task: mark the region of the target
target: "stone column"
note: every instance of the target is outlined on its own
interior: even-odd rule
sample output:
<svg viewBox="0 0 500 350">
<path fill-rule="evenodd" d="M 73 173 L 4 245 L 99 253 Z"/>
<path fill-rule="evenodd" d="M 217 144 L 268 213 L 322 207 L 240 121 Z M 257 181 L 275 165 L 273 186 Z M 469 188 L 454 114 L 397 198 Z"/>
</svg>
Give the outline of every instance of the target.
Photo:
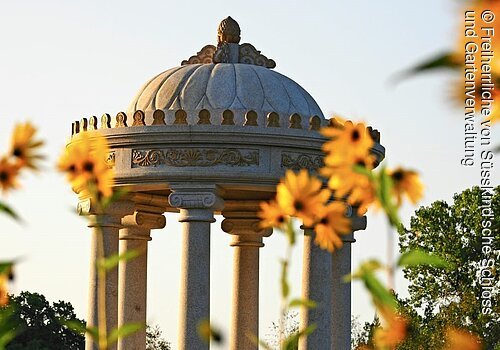
<svg viewBox="0 0 500 350">
<path fill-rule="evenodd" d="M 121 218 L 126 215 L 133 212 L 133 203 L 128 201 L 117 201 L 108 206 L 105 211 L 96 208 L 91 200 L 87 199 L 82 201 L 78 204 L 78 211 L 80 215 L 85 215 L 89 217 L 89 227 L 92 233 L 91 242 L 90 267 L 89 292 L 87 322 L 87 327 L 98 327 L 98 303 L 103 302 L 105 306 L 106 318 L 106 327 L 108 335 L 118 324 L 118 269 L 116 268 L 107 271 L 104 287 L 99 285 L 99 280 L 96 267 L 96 261 L 99 257 L 98 253 L 100 244 L 103 250 L 104 257 L 108 257 L 118 253 L 118 244 L 119 230 L 121 227 Z M 86 333 L 86 350 L 98 350 L 97 344 Z M 106 290 L 104 300 L 100 300 L 98 291 L 100 286 Z M 109 350 L 113 350 L 117 348 L 116 344 L 108 347 Z"/>
<path fill-rule="evenodd" d="M 147 295 L 147 271 L 148 243 L 151 239 L 150 234 L 151 229 L 157 229 L 165 227 L 165 217 L 162 215 L 163 209 L 160 208 L 159 212 L 136 211 L 134 214 L 126 216 L 121 220 L 124 227 L 120 231 L 120 255 L 127 252 L 134 251 L 140 255 L 129 260 L 121 260 L 119 264 L 119 290 L 118 313 L 118 327 L 132 323 L 138 323 L 142 324 L 144 328 L 124 338 L 118 339 L 118 350 L 144 350 L 146 347 L 146 317 Z"/>
<path fill-rule="evenodd" d="M 302 271 L 302 298 L 313 301 L 317 303 L 317 307 L 313 309 L 302 307 L 300 311 L 300 330 L 304 329 L 313 324 L 316 324 L 317 328 L 312 334 L 306 337 L 301 337 L 299 344 L 299 349 L 303 350 L 310 349 L 331 349 L 331 328 L 332 316 L 331 312 L 332 304 L 332 255 L 327 251 L 322 249 L 314 243 L 315 235 L 314 231 L 310 228 L 304 228 L 303 268 Z"/>
<path fill-rule="evenodd" d="M 215 222 L 214 211 L 222 209 L 223 201 L 217 194 L 216 186 L 178 186 L 172 185 L 173 192 L 169 197 L 170 206 L 180 209 L 179 221 L 183 223 L 183 239 L 181 267 L 180 308 L 178 349 L 183 350 L 197 349 L 201 350 L 209 348 L 209 344 L 200 338 L 198 332 L 198 326 L 201 321 L 210 320 L 210 224 Z"/>
<path fill-rule="evenodd" d="M 226 202 L 226 208 L 222 213 L 225 219 L 222 223 L 222 230 L 234 236 L 230 245 L 234 247 L 233 268 L 232 317 L 229 350 L 258 350 L 258 345 L 250 337 L 259 337 L 259 248 L 264 246 L 263 239 L 272 233 L 272 229 L 263 229 L 259 226 L 260 221 L 257 215 L 259 208 L 259 203 L 255 201 L 247 201 L 243 202 Z"/>
<path fill-rule="evenodd" d="M 343 277 L 351 273 L 351 244 L 355 242 L 353 232 L 350 235 L 342 235 L 343 247 L 333 252 L 332 258 L 332 338 L 331 349 L 350 349 L 351 335 L 351 282 L 344 282 Z M 353 231 L 364 229 L 366 228 L 366 217 L 351 216 Z"/>
</svg>

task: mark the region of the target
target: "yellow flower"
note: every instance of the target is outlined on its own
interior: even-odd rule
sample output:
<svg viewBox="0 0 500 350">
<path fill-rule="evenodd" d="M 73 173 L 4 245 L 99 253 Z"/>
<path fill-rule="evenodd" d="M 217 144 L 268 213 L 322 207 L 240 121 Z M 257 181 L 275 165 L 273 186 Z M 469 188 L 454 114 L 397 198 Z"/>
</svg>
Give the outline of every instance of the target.
<svg viewBox="0 0 500 350">
<path fill-rule="evenodd" d="M 323 249 L 325 249 L 331 252 L 336 248 L 340 248 L 342 245 L 342 241 L 338 235 L 350 233 L 351 228 L 351 224 L 349 219 L 345 217 L 346 207 L 342 202 L 335 201 L 322 208 L 318 222 L 315 226 L 315 242 Z"/>
<path fill-rule="evenodd" d="M 367 181 L 362 182 L 357 184 L 350 193 L 347 199 L 347 203 L 357 208 L 357 215 L 364 215 L 368 209 L 371 205 L 375 205 L 376 208 L 380 207 L 377 196 L 376 191 L 375 184 L 367 178 Z"/>
<path fill-rule="evenodd" d="M 455 328 L 449 328 L 446 332 L 446 341 L 445 350 L 479 350 L 482 348 L 478 337 L 464 330 L 460 330 Z"/>
<path fill-rule="evenodd" d="M 8 304 L 9 303 L 8 288 L 8 281 L 13 279 L 14 275 L 13 276 L 12 264 L 4 269 L 2 267 L 2 271 L 0 274 L 0 307 L 2 307 Z"/>
<path fill-rule="evenodd" d="M 346 196 L 349 204 L 358 207 L 358 214 L 363 215 L 370 204 L 377 202 L 376 192 L 375 187 L 370 177 L 366 174 L 355 171 L 355 166 L 360 166 L 369 171 L 373 169 L 375 158 L 371 156 L 352 158 L 350 159 L 356 163 L 347 163 L 341 166 L 331 167 L 327 165 L 319 171 L 320 173 L 328 178 L 328 186 L 333 191 L 335 196 L 339 198 Z"/>
<path fill-rule="evenodd" d="M 366 157 L 373 145 L 373 141 L 364 123 L 358 123 L 355 125 L 350 121 L 346 121 L 342 126 L 338 123 L 331 127 L 328 127 L 321 130 L 322 134 L 331 139 L 323 144 L 323 150 L 327 153 L 331 163 L 353 163 L 348 160 L 351 158 Z"/>
<path fill-rule="evenodd" d="M 9 303 L 8 288 L 8 275 L 6 274 L 0 274 L 0 307 L 2 307 L 8 304 Z"/>
<path fill-rule="evenodd" d="M 391 177 L 393 184 L 393 192 L 396 197 L 398 206 L 400 206 L 402 202 L 403 195 L 406 195 L 413 204 L 416 204 L 423 196 L 423 185 L 420 180 L 417 172 L 410 170 L 406 170 L 402 168 L 398 168 L 393 171 L 388 173 Z"/>
<path fill-rule="evenodd" d="M 298 217 L 303 220 L 304 225 L 308 226 L 312 226 L 319 212 L 331 195 L 330 191 L 326 189 L 322 189 L 322 183 L 318 178 L 310 176 L 307 170 L 303 169 L 297 174 L 290 170 L 287 171 L 284 179 L 277 187 L 277 203 L 286 215 Z"/>
<path fill-rule="evenodd" d="M 67 174 L 69 181 L 75 190 L 98 198 L 111 196 L 114 179 L 114 174 L 113 170 L 109 168 L 105 161 L 109 148 L 106 139 L 96 132 L 83 132 L 74 137 L 71 143 L 59 159 L 58 168 Z"/>
<path fill-rule="evenodd" d="M 19 164 L 14 163 L 5 157 L 0 159 L 0 189 L 5 193 L 9 190 L 18 187 L 17 178 L 19 174 Z"/>
<path fill-rule="evenodd" d="M 382 315 L 385 321 L 385 327 L 380 327 L 375 330 L 374 338 L 374 342 L 377 348 L 393 350 L 396 349 L 397 345 L 403 341 L 406 337 L 407 333 L 408 321 L 402 316 L 397 314 L 393 311 L 386 310 Z"/>
<path fill-rule="evenodd" d="M 20 123 L 16 125 L 12 136 L 10 152 L 12 156 L 16 158 L 21 168 L 25 166 L 32 169 L 38 169 L 36 161 L 44 158 L 42 155 L 34 153 L 36 149 L 43 145 L 43 141 L 35 140 L 36 128 L 29 122 L 24 123 Z"/>
<path fill-rule="evenodd" d="M 261 202 L 260 205 L 261 211 L 257 214 L 261 220 L 260 224 L 262 228 L 267 228 L 271 227 L 282 228 L 288 218 L 283 214 L 283 210 L 279 206 L 275 200 L 270 202 Z"/>
</svg>

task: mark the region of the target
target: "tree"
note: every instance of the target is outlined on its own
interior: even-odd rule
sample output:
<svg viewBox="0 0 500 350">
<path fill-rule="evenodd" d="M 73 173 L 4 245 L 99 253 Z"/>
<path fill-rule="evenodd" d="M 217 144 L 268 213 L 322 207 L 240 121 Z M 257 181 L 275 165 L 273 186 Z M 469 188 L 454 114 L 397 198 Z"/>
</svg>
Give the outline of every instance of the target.
<svg viewBox="0 0 500 350">
<path fill-rule="evenodd" d="M 272 322 L 270 329 L 270 333 L 267 334 L 265 341 L 271 348 L 276 349 L 280 349 L 280 340 L 290 337 L 290 336 L 299 332 L 299 312 L 291 310 L 286 313 L 284 319 L 284 326 L 281 331 L 280 328 L 279 322 Z"/>
<path fill-rule="evenodd" d="M 171 350 L 171 346 L 169 342 L 165 341 L 162 337 L 162 333 L 158 325 L 152 326 L 148 325 L 146 329 L 146 350 Z"/>
<path fill-rule="evenodd" d="M 12 296 L 10 302 L 14 310 L 13 319 L 18 322 L 17 335 L 13 341 L 8 344 L 7 349 L 12 350 L 76 350 L 84 349 L 85 343 L 84 334 L 77 333 L 62 324 L 61 320 L 76 320 L 83 322 L 82 320 L 78 320 L 71 304 L 63 301 L 56 302 L 51 305 L 42 294 L 32 293 L 26 291 L 17 296 Z"/>
<path fill-rule="evenodd" d="M 500 218 L 500 185 L 489 193 L 488 191 L 482 192 L 479 187 L 468 189 L 459 194 L 455 194 L 451 205 L 443 201 L 436 201 L 429 206 L 418 209 L 411 220 L 409 229 L 404 228 L 400 229 L 400 249 L 402 253 L 418 248 L 441 257 L 453 264 L 454 268 L 450 270 L 439 269 L 427 266 L 412 267 L 404 270 L 405 278 L 409 280 L 409 297 L 403 308 L 407 312 L 414 323 L 420 321 L 418 332 L 414 332 L 414 336 L 426 331 L 428 335 L 427 344 L 434 338 L 436 345 L 441 341 L 444 328 L 450 326 L 468 329 L 482 338 L 486 349 L 493 349 L 500 344 L 499 281 L 500 261 L 498 257 Z M 485 262 L 490 264 L 494 276 L 489 298 L 484 297 L 485 285 L 488 281 L 481 279 L 480 275 Z M 484 311 L 485 299 L 491 302 L 491 311 Z M 485 204 L 492 209 L 492 216 L 484 216 L 489 212 L 483 211 Z M 482 226 L 489 226 L 484 222 L 491 220 L 491 234 Z M 493 250 L 483 249 L 488 243 Z M 417 309 L 424 315 L 416 314 Z M 492 241 L 488 242 L 488 237 L 492 237 Z"/>
</svg>

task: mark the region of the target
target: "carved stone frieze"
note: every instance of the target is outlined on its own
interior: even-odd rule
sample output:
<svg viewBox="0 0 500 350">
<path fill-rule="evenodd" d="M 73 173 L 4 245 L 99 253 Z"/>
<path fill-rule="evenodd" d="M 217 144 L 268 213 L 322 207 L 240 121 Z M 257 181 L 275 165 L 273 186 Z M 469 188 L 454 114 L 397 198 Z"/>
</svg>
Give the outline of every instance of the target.
<svg viewBox="0 0 500 350">
<path fill-rule="evenodd" d="M 259 165 L 259 150 L 219 149 L 189 148 L 185 149 L 148 150 L 133 150 L 132 155 L 132 167 L 154 167 L 162 165 L 177 167 L 210 167 L 219 165 L 238 166 Z"/>
<path fill-rule="evenodd" d="M 115 152 L 109 152 L 106 156 L 105 162 L 107 166 L 111 168 L 115 166 Z"/>
<path fill-rule="evenodd" d="M 295 153 L 283 152 L 281 159 L 281 167 L 294 170 L 305 169 L 312 171 L 316 171 L 324 165 L 322 156 L 314 154 L 302 154 Z"/>
</svg>

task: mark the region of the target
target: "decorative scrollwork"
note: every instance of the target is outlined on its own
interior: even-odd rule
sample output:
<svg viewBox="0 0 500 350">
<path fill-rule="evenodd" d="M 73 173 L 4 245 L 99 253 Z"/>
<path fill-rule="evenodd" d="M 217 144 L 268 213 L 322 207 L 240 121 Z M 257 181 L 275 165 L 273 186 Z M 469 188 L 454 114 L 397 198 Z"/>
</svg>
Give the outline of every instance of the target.
<svg viewBox="0 0 500 350">
<path fill-rule="evenodd" d="M 253 45 L 248 43 L 240 44 L 239 51 L 239 62 L 242 63 L 255 65 L 262 66 L 268 68 L 276 68 L 276 61 L 269 59 L 265 56 L 261 54 L 261 51 L 257 50 Z"/>
<path fill-rule="evenodd" d="M 180 65 L 197 64 L 202 64 L 213 63 L 213 56 L 217 48 L 213 45 L 206 45 L 195 55 L 191 56 L 188 60 L 183 60 Z"/>
<path fill-rule="evenodd" d="M 109 152 L 106 157 L 105 160 L 106 165 L 111 168 L 115 166 L 115 152 Z"/>
<path fill-rule="evenodd" d="M 287 153 L 283 152 L 281 159 L 281 166 L 285 168 L 291 169 L 293 170 L 306 169 L 310 171 L 316 171 L 323 166 L 323 157 L 319 155 L 305 154 L 299 154 Z"/>
<path fill-rule="evenodd" d="M 200 149 L 190 148 L 188 149 L 147 150 L 133 150 L 132 155 L 132 167 L 155 167 L 159 165 L 165 165 L 175 167 L 208 167 L 220 165 L 237 166 L 259 165 L 259 150 L 253 150 L 221 149 Z"/>
<path fill-rule="evenodd" d="M 155 167 L 163 163 L 164 157 L 163 152 L 159 150 L 151 150 L 145 151 L 133 150 L 132 155 L 132 166 L 148 167 L 153 166 Z"/>
</svg>

